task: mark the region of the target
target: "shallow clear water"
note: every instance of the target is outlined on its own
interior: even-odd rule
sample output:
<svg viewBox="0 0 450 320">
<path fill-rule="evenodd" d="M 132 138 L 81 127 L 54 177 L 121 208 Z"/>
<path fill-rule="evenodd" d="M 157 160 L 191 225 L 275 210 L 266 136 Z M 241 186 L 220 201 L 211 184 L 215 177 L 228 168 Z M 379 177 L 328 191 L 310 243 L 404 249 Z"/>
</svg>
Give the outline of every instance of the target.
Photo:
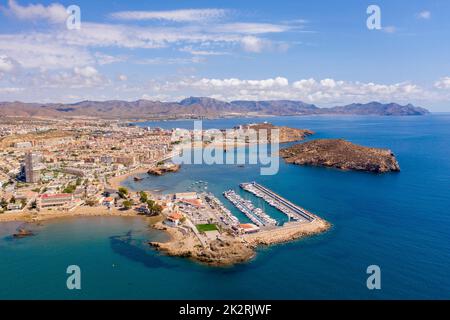
<svg viewBox="0 0 450 320">
<path fill-rule="evenodd" d="M 17 226 L 13 224 L 0 224 L 0 298 L 178 298 L 232 298 L 236 299 L 267 298 L 308 299 L 363 298 L 450 298 L 450 187 L 450 115 L 443 114 L 420 117 L 279 117 L 267 119 L 275 124 L 312 129 L 318 133 L 311 138 L 344 138 L 363 145 L 389 148 L 396 153 L 402 172 L 382 175 L 289 165 L 280 162 L 280 172 L 274 176 L 260 176 L 258 166 L 213 165 L 185 165 L 178 173 L 157 177 L 146 176 L 143 182 L 125 181 L 125 185 L 136 190 L 184 191 L 196 180 L 208 181 L 208 189 L 220 197 L 223 191 L 229 188 L 238 189 L 239 182 L 256 180 L 296 203 L 323 217 L 333 224 L 333 228 L 325 234 L 287 244 L 260 249 L 256 260 L 231 268 L 215 268 L 205 267 L 183 259 L 162 256 L 145 245 L 146 240 L 161 239 L 165 236 L 156 231 L 149 231 L 140 219 L 116 218 L 94 218 L 61 220 L 57 222 L 48 222 L 37 228 L 37 236 L 13 241 L 6 236 Z M 82 290 L 77 292 L 67 290 L 65 268 L 70 264 L 78 264 L 82 270 Z M 366 286 L 366 267 L 373 264 L 380 265 L 382 289 L 378 291 L 369 291 Z M 204 128 L 226 128 L 254 120 L 250 119 L 222 119 L 204 121 Z M 192 121 L 166 121 L 141 125 L 192 128 Z M 229 206 L 241 220 L 246 219 Z M 278 214 L 277 219 L 284 220 L 283 216 Z M 131 237 L 126 235 L 131 229 Z"/>
</svg>

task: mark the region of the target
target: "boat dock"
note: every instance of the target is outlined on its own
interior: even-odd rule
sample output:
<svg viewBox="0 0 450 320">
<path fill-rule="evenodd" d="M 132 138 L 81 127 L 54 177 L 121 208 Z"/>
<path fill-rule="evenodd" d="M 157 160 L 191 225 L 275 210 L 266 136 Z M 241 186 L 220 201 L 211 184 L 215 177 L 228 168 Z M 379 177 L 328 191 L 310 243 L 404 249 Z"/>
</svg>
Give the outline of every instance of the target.
<svg viewBox="0 0 450 320">
<path fill-rule="evenodd" d="M 244 199 L 233 190 L 229 190 L 224 192 L 224 196 L 231 202 L 255 224 L 260 227 L 267 226 L 275 226 L 278 222 L 265 213 L 262 209 L 254 207 L 251 201 Z"/>
<path fill-rule="evenodd" d="M 212 193 L 207 193 L 205 196 L 205 200 L 209 203 L 211 207 L 216 209 L 220 212 L 220 216 L 218 216 L 219 219 L 225 226 L 238 227 L 240 223 L 237 217 L 236 217 L 222 204 L 220 200 L 215 197 Z"/>
<path fill-rule="evenodd" d="M 305 221 L 311 222 L 315 220 L 315 217 L 309 212 L 305 209 L 296 205 L 282 197 L 274 192 L 255 182 L 249 183 L 241 183 L 240 186 L 243 189 L 266 201 L 270 205 L 276 208 L 280 211 L 288 216 L 289 220 L 298 221 Z"/>
</svg>

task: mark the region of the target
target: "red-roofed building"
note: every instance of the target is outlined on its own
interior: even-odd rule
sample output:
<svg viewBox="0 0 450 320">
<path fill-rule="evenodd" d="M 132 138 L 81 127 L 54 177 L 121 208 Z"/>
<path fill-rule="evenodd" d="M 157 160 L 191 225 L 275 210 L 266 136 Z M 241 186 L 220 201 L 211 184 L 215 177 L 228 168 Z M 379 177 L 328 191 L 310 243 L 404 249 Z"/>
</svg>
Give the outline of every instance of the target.
<svg viewBox="0 0 450 320">
<path fill-rule="evenodd" d="M 66 206 L 70 204 L 74 201 L 73 195 L 71 194 L 42 194 L 38 199 L 38 208 L 41 209 L 55 207 L 59 207 Z"/>
<path fill-rule="evenodd" d="M 170 226 L 175 227 L 179 225 L 180 221 L 183 217 L 183 215 L 177 212 L 173 212 L 175 213 L 170 214 L 164 222 L 165 224 Z"/>
</svg>

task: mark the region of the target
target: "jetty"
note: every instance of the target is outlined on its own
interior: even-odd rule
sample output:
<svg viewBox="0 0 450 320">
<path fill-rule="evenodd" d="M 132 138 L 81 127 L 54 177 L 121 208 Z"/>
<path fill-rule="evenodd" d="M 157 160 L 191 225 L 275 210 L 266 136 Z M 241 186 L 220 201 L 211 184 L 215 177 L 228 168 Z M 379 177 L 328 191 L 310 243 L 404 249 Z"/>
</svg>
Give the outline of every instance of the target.
<svg viewBox="0 0 450 320">
<path fill-rule="evenodd" d="M 277 226 L 277 221 L 268 215 L 261 209 L 254 206 L 251 201 L 244 199 L 233 190 L 229 190 L 224 192 L 224 196 L 238 209 L 243 213 L 255 224 L 259 227 L 270 226 Z"/>
<path fill-rule="evenodd" d="M 288 216 L 289 220 L 298 221 L 306 221 L 310 222 L 314 221 L 316 217 L 305 209 L 291 202 L 284 198 L 267 188 L 255 182 L 251 182 L 249 183 L 241 183 L 240 186 L 243 190 L 247 191 L 264 200 L 270 205 L 276 208 L 283 213 Z"/>
</svg>

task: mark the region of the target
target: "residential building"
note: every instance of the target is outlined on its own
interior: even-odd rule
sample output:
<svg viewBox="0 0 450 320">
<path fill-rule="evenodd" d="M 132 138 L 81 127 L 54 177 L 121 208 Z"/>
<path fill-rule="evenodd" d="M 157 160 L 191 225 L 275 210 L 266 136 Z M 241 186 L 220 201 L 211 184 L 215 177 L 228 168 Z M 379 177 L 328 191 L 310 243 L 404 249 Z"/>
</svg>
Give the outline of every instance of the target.
<svg viewBox="0 0 450 320">
<path fill-rule="evenodd" d="M 73 195 L 71 194 L 42 194 L 38 199 L 38 208 L 41 209 L 55 207 L 61 207 L 68 206 L 73 203 L 74 199 Z"/>
<path fill-rule="evenodd" d="M 28 183 L 38 183 L 40 180 L 40 172 L 42 168 L 41 161 L 41 155 L 37 153 L 32 152 L 28 152 L 25 156 L 24 168 L 25 170 L 25 181 Z"/>
</svg>

